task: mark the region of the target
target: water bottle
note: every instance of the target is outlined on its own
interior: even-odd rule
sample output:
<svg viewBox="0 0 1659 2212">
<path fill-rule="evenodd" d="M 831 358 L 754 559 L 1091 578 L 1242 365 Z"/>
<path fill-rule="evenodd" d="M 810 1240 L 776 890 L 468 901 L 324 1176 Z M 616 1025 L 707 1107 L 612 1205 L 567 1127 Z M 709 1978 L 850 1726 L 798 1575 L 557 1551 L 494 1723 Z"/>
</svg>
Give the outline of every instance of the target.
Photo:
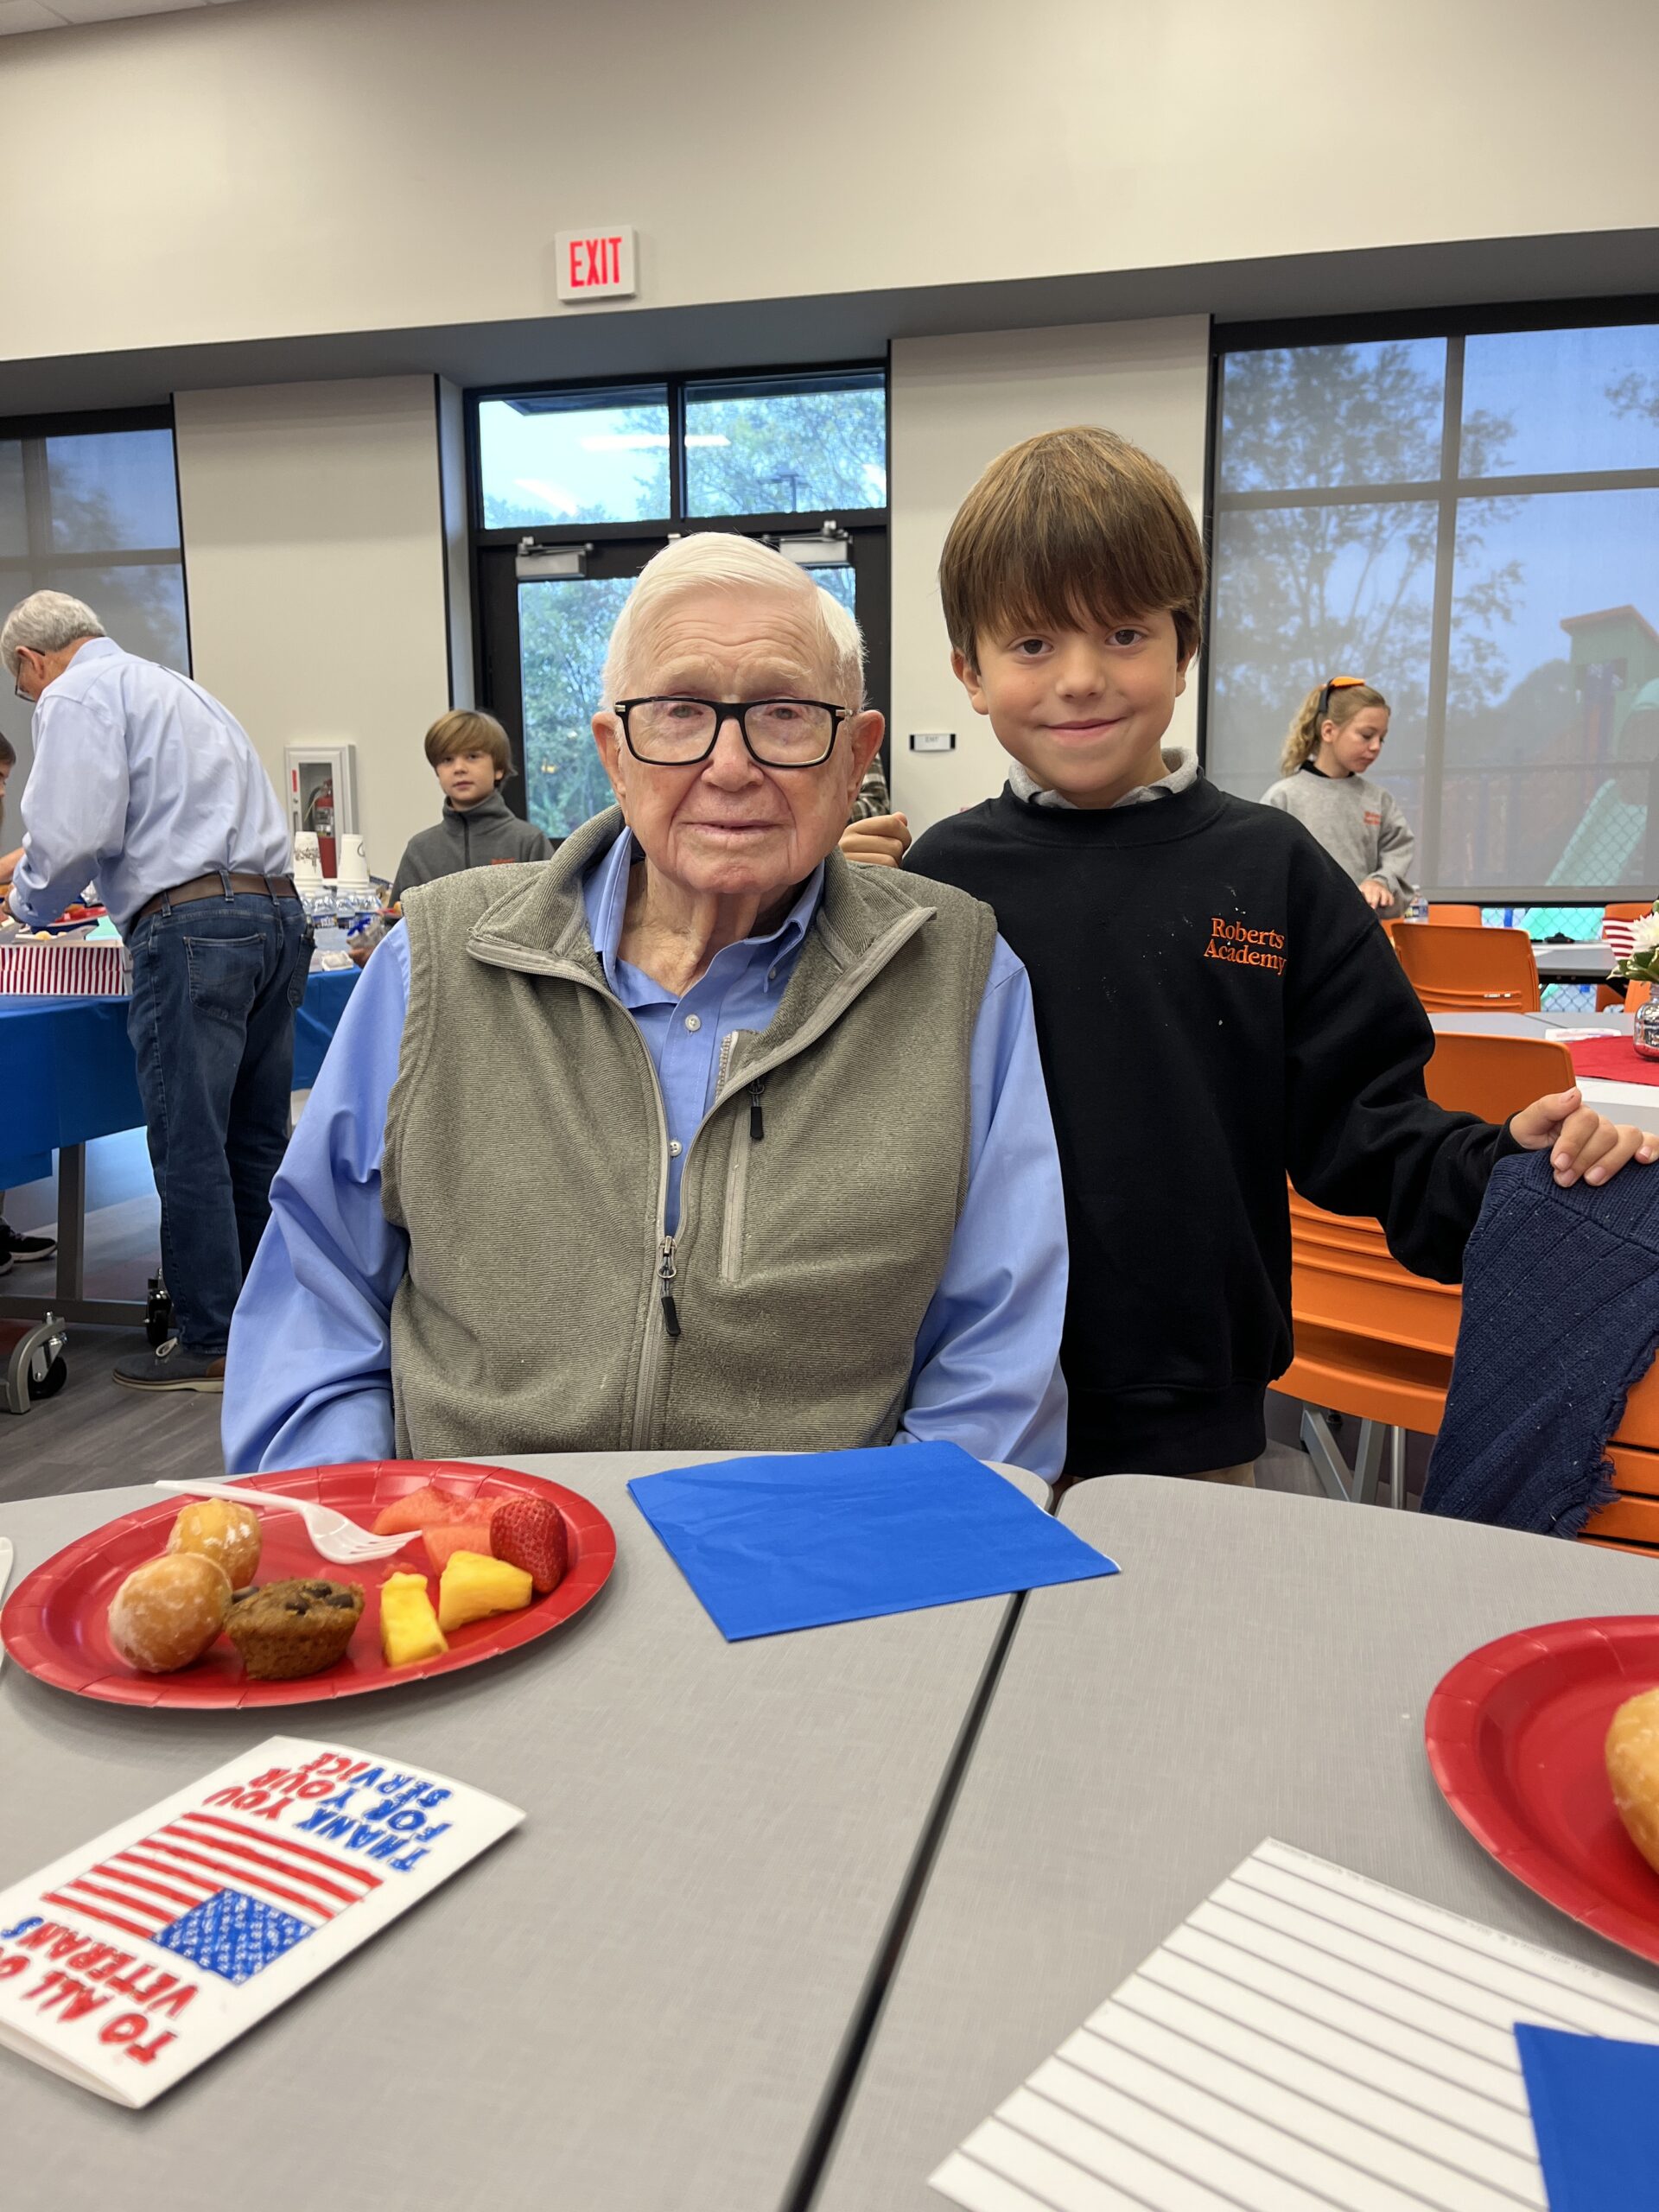
<svg viewBox="0 0 1659 2212">
<path fill-rule="evenodd" d="M 1429 901 L 1426 896 L 1419 892 L 1412 897 L 1408 905 L 1404 918 L 1411 922 L 1427 922 L 1429 918 Z"/>
</svg>

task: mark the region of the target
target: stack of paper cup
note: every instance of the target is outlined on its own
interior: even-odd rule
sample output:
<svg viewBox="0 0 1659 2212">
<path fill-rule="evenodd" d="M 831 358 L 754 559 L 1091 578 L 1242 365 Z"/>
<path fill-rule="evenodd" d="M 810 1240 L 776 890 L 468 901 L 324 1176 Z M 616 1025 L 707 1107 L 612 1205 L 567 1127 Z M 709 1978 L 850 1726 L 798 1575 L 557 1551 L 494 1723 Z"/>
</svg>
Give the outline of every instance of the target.
<svg viewBox="0 0 1659 2212">
<path fill-rule="evenodd" d="M 302 892 L 321 887 L 322 880 L 318 836 L 315 833 L 299 833 L 293 840 L 293 873 L 296 889 Z"/>
<path fill-rule="evenodd" d="M 370 884 L 365 840 L 361 834 L 347 833 L 337 836 L 337 872 L 335 880 L 340 886 L 367 889 Z"/>
</svg>

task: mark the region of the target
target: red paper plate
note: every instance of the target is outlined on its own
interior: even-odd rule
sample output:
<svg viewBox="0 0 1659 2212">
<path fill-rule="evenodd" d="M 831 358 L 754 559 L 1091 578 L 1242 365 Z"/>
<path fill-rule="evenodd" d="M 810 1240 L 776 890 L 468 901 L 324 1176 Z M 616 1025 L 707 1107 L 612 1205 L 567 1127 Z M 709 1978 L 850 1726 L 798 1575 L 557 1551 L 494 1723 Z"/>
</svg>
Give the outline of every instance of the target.
<svg viewBox="0 0 1659 2212">
<path fill-rule="evenodd" d="M 1659 1877 L 1632 1845 L 1618 1815 L 1605 1770 L 1604 1743 L 1614 1711 L 1630 1697 L 1659 1684 L 1659 1618 L 1611 1617 L 1548 1624 L 1490 1643 L 1460 1660 L 1440 1682 L 1428 1702 L 1425 1733 L 1429 1764 L 1447 1802 L 1471 1833 L 1508 1871 L 1557 1908 L 1643 1957 L 1659 1963 Z"/>
<path fill-rule="evenodd" d="M 302 1704 L 389 1688 L 471 1666 L 537 1638 L 582 1610 L 601 1589 L 613 1566 L 616 1542 L 609 1522 L 594 1504 L 568 1489 L 527 1473 L 468 1463 L 398 1461 L 355 1464 L 249 1478 L 239 1486 L 282 1493 L 336 1508 L 366 1527 L 389 1503 L 434 1480 L 462 1496 L 536 1496 L 552 1502 L 566 1522 L 570 1564 L 556 1589 L 518 1611 L 495 1616 L 449 1632 L 447 1653 L 404 1668 L 388 1669 L 380 1652 L 379 1586 L 392 1572 L 425 1569 L 426 1554 L 418 1537 L 404 1551 L 355 1569 L 327 1562 L 312 1548 L 301 1516 L 283 1510 L 264 1513 L 260 1580 L 328 1578 L 362 1584 L 366 1606 L 342 1660 L 315 1675 L 288 1681 L 249 1681 L 233 1645 L 222 1637 L 195 1665 L 168 1675 L 138 1674 L 114 1654 L 105 1618 L 114 1589 L 137 1564 L 162 1552 L 174 1518 L 187 1499 L 175 1494 L 154 1499 L 68 1545 L 24 1579 L 0 1614 L 0 1635 L 12 1660 L 45 1682 L 88 1697 L 132 1706 L 192 1709 Z"/>
</svg>

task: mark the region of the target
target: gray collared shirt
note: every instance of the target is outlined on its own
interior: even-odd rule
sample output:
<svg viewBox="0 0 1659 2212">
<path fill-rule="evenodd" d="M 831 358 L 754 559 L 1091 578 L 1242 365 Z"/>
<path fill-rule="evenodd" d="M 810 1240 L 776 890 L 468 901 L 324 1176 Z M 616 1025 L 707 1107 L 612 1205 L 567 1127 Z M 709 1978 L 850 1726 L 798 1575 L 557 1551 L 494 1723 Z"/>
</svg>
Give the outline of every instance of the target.
<svg viewBox="0 0 1659 2212">
<path fill-rule="evenodd" d="M 1199 772 L 1196 751 L 1191 747 L 1173 744 L 1162 748 L 1162 758 L 1167 773 L 1158 781 L 1135 788 L 1114 804 L 1123 807 L 1184 792 L 1198 780 Z M 1075 804 L 1059 793 L 1039 785 L 1023 765 L 1016 760 L 1011 762 L 1007 784 L 1016 798 L 1042 806 L 1076 810 Z"/>
</svg>

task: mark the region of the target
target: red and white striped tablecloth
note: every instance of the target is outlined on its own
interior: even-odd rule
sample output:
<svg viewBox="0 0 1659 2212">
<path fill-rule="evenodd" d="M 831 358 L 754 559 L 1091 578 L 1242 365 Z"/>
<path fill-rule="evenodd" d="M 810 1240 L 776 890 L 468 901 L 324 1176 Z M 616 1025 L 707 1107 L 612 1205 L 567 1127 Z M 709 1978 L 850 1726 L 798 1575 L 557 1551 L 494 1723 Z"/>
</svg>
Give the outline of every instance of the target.
<svg viewBox="0 0 1659 2212">
<path fill-rule="evenodd" d="M 36 995 L 124 995 L 127 988 L 123 969 L 124 946 L 116 943 L 56 939 L 0 944 L 0 993 Z"/>
</svg>

